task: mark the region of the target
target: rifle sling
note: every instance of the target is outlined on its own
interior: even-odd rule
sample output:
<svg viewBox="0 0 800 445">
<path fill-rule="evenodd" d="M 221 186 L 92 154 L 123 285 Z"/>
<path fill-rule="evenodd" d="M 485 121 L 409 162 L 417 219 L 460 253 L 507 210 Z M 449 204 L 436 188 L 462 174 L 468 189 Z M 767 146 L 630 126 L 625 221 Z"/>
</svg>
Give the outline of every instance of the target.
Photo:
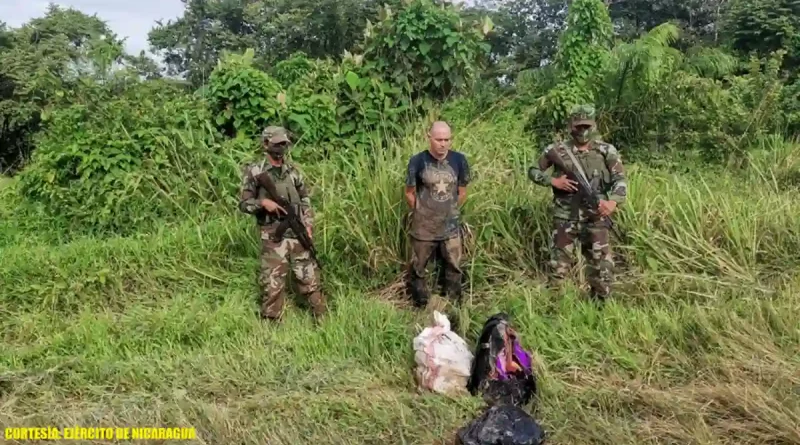
<svg viewBox="0 0 800 445">
<path fill-rule="evenodd" d="M 570 158 L 573 163 L 581 176 L 587 184 L 591 185 L 584 171 L 581 163 L 573 153 L 571 149 L 567 148 L 565 151 Z"/>
<path fill-rule="evenodd" d="M 589 188 L 586 192 L 592 194 L 596 192 L 592 187 L 592 183 L 589 181 L 587 176 L 579 159 L 573 154 L 571 149 L 568 148 L 564 150 L 570 158 L 578 173 L 584 181 Z M 607 218 L 599 218 L 603 220 Z M 586 199 L 589 199 L 588 195 Z"/>
</svg>

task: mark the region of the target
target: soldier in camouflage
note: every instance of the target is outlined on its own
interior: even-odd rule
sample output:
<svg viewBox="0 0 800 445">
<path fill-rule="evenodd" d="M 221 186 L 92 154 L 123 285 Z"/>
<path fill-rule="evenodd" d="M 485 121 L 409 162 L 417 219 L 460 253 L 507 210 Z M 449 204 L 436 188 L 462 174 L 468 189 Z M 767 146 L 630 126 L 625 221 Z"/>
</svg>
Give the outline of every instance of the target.
<svg viewBox="0 0 800 445">
<path fill-rule="evenodd" d="M 547 146 L 538 161 L 538 165 L 530 168 L 527 176 L 538 185 L 552 187 L 554 195 L 553 226 L 551 245 L 550 276 L 553 283 L 559 283 L 566 277 L 573 265 L 576 246 L 580 246 L 588 263 L 588 277 L 593 297 L 603 300 L 610 296 L 613 279 L 613 260 L 609 243 L 609 231 L 603 219 L 611 214 L 626 200 L 627 186 L 623 164 L 616 148 L 612 145 L 601 141 L 594 136 L 596 126 L 594 108 L 589 105 L 578 105 L 571 110 L 569 122 L 571 139 Z M 600 204 L 598 212 L 585 208 L 576 192 L 578 186 L 546 158 L 546 154 L 552 150 L 560 156 L 567 168 L 574 169 L 577 161 L 586 176 L 586 180 L 593 188 L 598 197 Z M 545 173 L 552 165 L 553 171 L 551 177 Z M 581 169 L 575 169 L 578 175 Z"/>
<path fill-rule="evenodd" d="M 459 207 L 465 202 L 467 185 L 470 181 L 469 163 L 463 153 L 451 149 L 451 128 L 444 122 L 436 121 L 429 131 L 429 148 L 412 156 L 407 165 L 405 188 L 405 198 L 412 212 L 410 237 L 412 252 L 409 270 L 409 292 L 416 307 L 426 307 L 429 295 L 425 280 L 427 265 L 433 257 L 438 256 L 444 261 L 444 292 L 456 303 L 460 302 L 462 295 L 461 284 L 463 272 L 460 264 L 462 256 L 462 238 Z"/>
<path fill-rule="evenodd" d="M 274 235 L 281 217 L 286 214 L 286 210 L 267 197 L 267 191 L 257 183 L 256 177 L 263 172 L 268 172 L 274 181 L 277 192 L 295 207 L 311 238 L 314 219 L 314 214 L 310 204 L 310 198 L 301 173 L 292 165 L 284 160 L 285 154 L 291 144 L 287 131 L 283 127 L 269 126 L 262 132 L 262 144 L 266 158 L 260 162 L 246 165 L 243 170 L 240 194 L 239 209 L 243 212 L 255 216 L 260 229 L 262 247 L 259 280 L 262 294 L 261 299 L 261 315 L 263 319 L 277 320 L 281 318 L 284 306 L 284 292 L 287 275 L 291 264 L 299 290 L 308 300 L 315 318 L 319 319 L 326 312 L 326 304 L 324 296 L 321 291 L 319 271 L 308 250 L 304 249 L 291 229 L 287 230 L 282 240 L 275 239 Z"/>
</svg>

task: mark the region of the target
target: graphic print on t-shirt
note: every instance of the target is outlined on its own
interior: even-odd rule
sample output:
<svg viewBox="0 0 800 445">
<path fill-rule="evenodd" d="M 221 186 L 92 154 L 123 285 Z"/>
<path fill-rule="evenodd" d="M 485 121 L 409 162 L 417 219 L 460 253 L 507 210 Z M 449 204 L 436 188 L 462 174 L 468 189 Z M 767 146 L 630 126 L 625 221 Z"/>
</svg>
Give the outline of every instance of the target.
<svg viewBox="0 0 800 445">
<path fill-rule="evenodd" d="M 431 198 L 440 203 L 449 201 L 453 199 L 453 195 L 452 186 L 455 182 L 455 176 L 451 173 L 450 169 L 437 169 L 429 165 L 425 170 L 423 174 L 423 182 L 429 187 Z"/>
</svg>

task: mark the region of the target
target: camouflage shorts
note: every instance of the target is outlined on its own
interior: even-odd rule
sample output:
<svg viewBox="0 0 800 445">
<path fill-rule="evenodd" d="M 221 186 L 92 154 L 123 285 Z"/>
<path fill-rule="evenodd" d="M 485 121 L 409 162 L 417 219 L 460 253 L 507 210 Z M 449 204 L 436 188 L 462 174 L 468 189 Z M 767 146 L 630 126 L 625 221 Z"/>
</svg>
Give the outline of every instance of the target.
<svg viewBox="0 0 800 445">
<path fill-rule="evenodd" d="M 613 259 L 609 243 L 609 229 L 599 223 L 571 221 L 554 217 L 551 244 L 550 274 L 553 281 L 558 282 L 566 278 L 573 266 L 576 255 L 576 248 L 579 246 L 588 264 L 588 280 L 594 294 L 601 296 L 608 296 L 611 291 L 611 285 L 613 281 Z"/>
<path fill-rule="evenodd" d="M 319 271 L 309 252 L 295 238 L 285 238 L 279 242 L 272 240 L 270 231 L 262 230 L 262 242 L 261 263 L 259 281 L 262 291 L 261 311 L 263 316 L 270 318 L 281 318 L 285 302 L 284 297 L 285 287 L 290 266 L 298 286 L 299 292 L 307 298 L 315 315 L 321 315 L 325 312 L 326 302 L 321 290 Z"/>
</svg>

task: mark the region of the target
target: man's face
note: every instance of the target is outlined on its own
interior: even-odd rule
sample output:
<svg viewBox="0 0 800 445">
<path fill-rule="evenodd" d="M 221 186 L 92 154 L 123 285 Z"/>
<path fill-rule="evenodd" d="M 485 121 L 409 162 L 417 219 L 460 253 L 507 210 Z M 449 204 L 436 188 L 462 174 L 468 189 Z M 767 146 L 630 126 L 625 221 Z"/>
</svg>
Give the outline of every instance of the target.
<svg viewBox="0 0 800 445">
<path fill-rule="evenodd" d="M 272 160 L 277 161 L 282 161 L 288 148 L 288 144 L 284 142 L 276 144 L 272 144 L 265 142 L 264 147 L 265 152 Z"/>
<path fill-rule="evenodd" d="M 436 128 L 431 131 L 429 135 L 430 149 L 433 154 L 438 157 L 443 157 L 449 149 L 451 144 L 451 133 L 449 128 Z"/>
<path fill-rule="evenodd" d="M 580 144 L 584 144 L 588 142 L 591 135 L 592 125 L 588 124 L 580 124 L 578 125 L 573 125 L 571 130 L 571 134 L 576 143 Z"/>
</svg>

